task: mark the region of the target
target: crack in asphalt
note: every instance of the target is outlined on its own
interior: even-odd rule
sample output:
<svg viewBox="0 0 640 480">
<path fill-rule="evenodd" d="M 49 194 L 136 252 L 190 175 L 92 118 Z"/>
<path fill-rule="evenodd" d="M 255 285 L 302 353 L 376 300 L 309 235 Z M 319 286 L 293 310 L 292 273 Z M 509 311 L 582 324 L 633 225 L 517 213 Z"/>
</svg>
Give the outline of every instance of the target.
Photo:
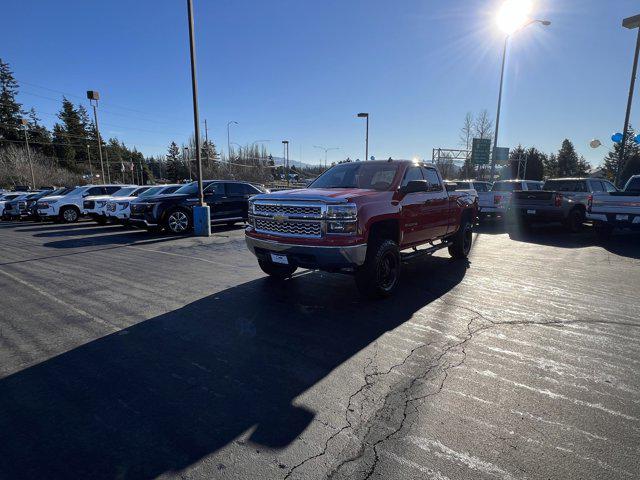
<svg viewBox="0 0 640 480">
<path fill-rule="evenodd" d="M 393 390 L 385 395 L 382 406 L 370 417 L 358 448 L 354 454 L 342 460 L 327 474 L 327 478 L 333 478 L 341 474 L 341 470 L 346 466 L 364 458 L 368 451 L 374 455 L 371 461 L 365 460 L 365 469 L 360 471 L 364 480 L 369 479 L 374 475 L 380 459 L 380 446 L 406 428 L 410 428 L 420 415 L 418 407 L 427 399 L 440 394 L 448 377 L 448 370 L 459 367 L 464 364 L 467 354 L 464 346 L 478 334 L 495 327 L 536 325 L 545 326 L 554 326 L 572 324 L 612 324 L 639 328 L 640 324 L 628 322 L 618 322 L 594 320 L 562 320 L 554 319 L 532 320 L 520 320 L 500 322 L 491 319 L 480 312 L 464 305 L 458 304 L 439 298 L 445 305 L 466 310 L 474 315 L 467 323 L 465 337 L 457 342 L 444 345 L 441 351 L 429 360 L 429 364 L 420 374 L 415 376 L 400 390 Z M 321 451 L 303 460 L 291 468 L 284 478 L 288 479 L 300 468 L 309 462 L 326 454 L 332 441 L 346 430 L 355 431 L 354 424 L 349 417 L 349 413 L 355 413 L 352 404 L 355 398 L 372 388 L 378 379 L 405 365 L 417 351 L 433 344 L 433 342 L 424 343 L 412 348 L 402 361 L 393 365 L 388 370 L 368 373 L 378 353 L 377 341 L 374 346 L 375 351 L 363 368 L 364 383 L 355 392 L 350 395 L 345 413 L 345 425 L 331 435 L 325 442 Z M 397 411 L 399 406 L 402 412 L 401 418 L 389 432 L 374 441 L 367 441 L 368 437 L 375 434 L 374 429 L 380 426 L 385 418 L 392 420 L 392 415 L 384 415 Z M 441 377 L 434 390 L 419 396 L 412 396 L 411 391 L 436 370 Z M 462 355 L 461 359 L 454 363 L 445 362 L 445 356 L 457 351 Z M 408 426 L 407 419 L 411 413 L 410 408 L 416 415 Z M 361 402 L 359 416 L 361 420 L 364 413 L 364 406 Z M 474 327 L 475 322 L 486 322 L 478 325 Z M 402 406 L 397 405 L 402 401 Z"/>
</svg>

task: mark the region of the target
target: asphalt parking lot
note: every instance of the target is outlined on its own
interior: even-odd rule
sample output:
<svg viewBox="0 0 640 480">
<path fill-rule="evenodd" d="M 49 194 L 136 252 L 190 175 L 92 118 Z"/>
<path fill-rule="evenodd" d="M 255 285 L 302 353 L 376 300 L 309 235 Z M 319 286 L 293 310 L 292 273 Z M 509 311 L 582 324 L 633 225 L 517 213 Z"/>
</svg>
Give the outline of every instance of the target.
<svg viewBox="0 0 640 480">
<path fill-rule="evenodd" d="M 19 478 L 234 478 L 535 479 L 640 478 L 640 235 L 619 235 L 604 247 L 597 244 L 589 231 L 571 236 L 552 226 L 512 239 L 496 224 L 480 228 L 468 263 L 451 261 L 445 253 L 407 264 L 400 292 L 389 300 L 373 302 L 360 299 L 350 277 L 303 271 L 282 284 L 266 278 L 245 248 L 242 229 L 217 229 L 210 239 L 180 238 L 87 223 L 68 225 L 3 222 L 0 233 L 0 478 Z"/>
</svg>

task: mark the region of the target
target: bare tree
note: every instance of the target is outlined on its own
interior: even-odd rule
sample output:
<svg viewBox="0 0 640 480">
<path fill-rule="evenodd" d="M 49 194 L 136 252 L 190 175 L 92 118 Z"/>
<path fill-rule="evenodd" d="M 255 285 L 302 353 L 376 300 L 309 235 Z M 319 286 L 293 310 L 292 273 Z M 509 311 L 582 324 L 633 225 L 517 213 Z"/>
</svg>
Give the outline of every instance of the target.
<svg viewBox="0 0 640 480">
<path fill-rule="evenodd" d="M 474 121 L 473 129 L 474 131 L 474 137 L 478 138 L 487 139 L 491 139 L 494 133 L 493 128 L 493 122 L 489 116 L 487 109 L 481 111 Z"/>
<path fill-rule="evenodd" d="M 467 112 L 464 121 L 462 128 L 461 127 L 459 137 L 460 145 L 463 146 L 466 150 L 470 150 L 472 142 L 474 131 L 474 118 L 472 112 Z"/>
</svg>

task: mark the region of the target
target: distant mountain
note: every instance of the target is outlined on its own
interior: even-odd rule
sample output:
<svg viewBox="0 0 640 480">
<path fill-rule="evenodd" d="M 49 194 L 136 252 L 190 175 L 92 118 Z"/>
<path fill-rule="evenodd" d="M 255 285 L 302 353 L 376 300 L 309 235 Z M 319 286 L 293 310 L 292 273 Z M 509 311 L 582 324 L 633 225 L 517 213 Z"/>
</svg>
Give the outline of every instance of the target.
<svg viewBox="0 0 640 480">
<path fill-rule="evenodd" d="M 301 169 L 308 168 L 316 167 L 319 165 L 315 164 L 317 165 L 310 164 L 295 160 L 291 158 L 290 158 L 289 162 L 290 166 L 294 166 L 297 168 L 303 168 Z M 276 166 L 284 165 L 284 159 L 281 157 L 275 157 L 274 155 L 273 159 Z"/>
</svg>

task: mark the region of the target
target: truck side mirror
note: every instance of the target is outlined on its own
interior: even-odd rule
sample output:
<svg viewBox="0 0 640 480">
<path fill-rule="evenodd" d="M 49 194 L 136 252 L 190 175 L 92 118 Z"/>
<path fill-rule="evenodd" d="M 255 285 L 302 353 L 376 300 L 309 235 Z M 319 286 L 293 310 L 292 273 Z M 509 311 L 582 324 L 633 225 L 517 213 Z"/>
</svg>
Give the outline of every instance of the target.
<svg viewBox="0 0 640 480">
<path fill-rule="evenodd" d="M 427 192 L 429 189 L 427 180 L 413 180 L 409 181 L 407 185 L 403 187 L 401 187 L 400 192 L 404 195 L 411 193 L 422 192 Z"/>
</svg>

